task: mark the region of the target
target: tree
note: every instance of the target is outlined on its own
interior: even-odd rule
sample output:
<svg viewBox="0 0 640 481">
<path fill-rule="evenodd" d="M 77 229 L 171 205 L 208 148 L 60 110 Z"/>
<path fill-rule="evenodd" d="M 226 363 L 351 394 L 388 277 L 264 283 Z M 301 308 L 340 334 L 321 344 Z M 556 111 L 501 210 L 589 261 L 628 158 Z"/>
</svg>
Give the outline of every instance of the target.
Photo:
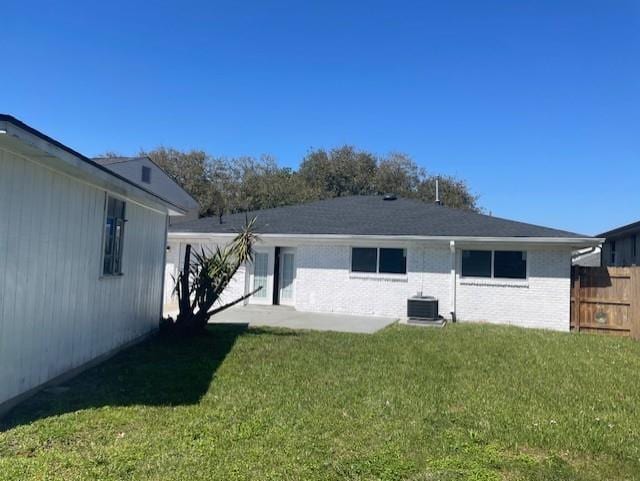
<svg viewBox="0 0 640 481">
<path fill-rule="evenodd" d="M 112 150 L 108 150 L 103 153 L 96 156 L 96 158 L 114 158 L 123 157 L 122 155 L 117 152 Z"/>
<path fill-rule="evenodd" d="M 414 195 L 417 191 L 418 186 L 425 176 L 425 172 L 406 154 L 394 152 L 382 159 L 378 162 L 375 180 L 376 191 L 378 194 L 391 193 L 406 196 Z"/>
<path fill-rule="evenodd" d="M 243 163 L 240 187 L 240 196 L 244 202 L 244 210 L 253 210 L 269 208 L 301 203 L 321 198 L 322 194 L 320 190 L 309 185 L 301 175 L 288 168 L 280 168 L 273 158 L 266 156 L 257 161 Z"/>
<path fill-rule="evenodd" d="M 210 157 L 202 150 L 181 151 L 171 148 L 166 148 L 161 146 L 151 151 L 141 151 L 140 156 L 147 156 L 160 167 L 193 197 L 200 205 L 200 216 L 215 215 L 219 213 L 221 203 L 226 198 L 220 185 L 212 181 L 212 166 Z"/>
<path fill-rule="evenodd" d="M 478 196 L 472 194 L 465 181 L 463 180 L 448 176 L 431 176 L 421 181 L 418 187 L 416 197 L 424 201 L 431 202 L 435 202 L 436 198 L 436 180 L 438 180 L 439 193 L 439 197 L 442 204 L 449 207 L 464 209 L 479 212 L 482 210 L 478 205 Z"/>
<path fill-rule="evenodd" d="M 202 150 L 183 151 L 162 147 L 141 154 L 150 157 L 200 203 L 202 216 L 216 216 L 221 217 L 225 214 L 275 207 L 346 195 L 364 195 L 390 193 L 431 202 L 435 200 L 435 176 L 429 175 L 407 154 L 394 152 L 379 158 L 372 153 L 346 145 L 329 150 L 319 149 L 308 152 L 297 171 L 279 166 L 274 158 L 264 155 L 258 159 L 247 156 L 234 158 L 212 157 Z M 464 181 L 453 177 L 441 176 L 440 181 L 440 197 L 444 204 L 453 207 L 478 211 L 477 196 L 473 195 Z"/>
<path fill-rule="evenodd" d="M 253 260 L 254 252 L 253 248 L 257 239 L 253 227 L 256 219 L 252 219 L 227 247 L 216 247 L 213 251 L 207 252 L 203 249 L 198 253 L 194 253 L 195 262 L 191 261 L 191 244 L 187 245 L 185 251 L 184 265 L 176 280 L 175 292 L 178 298 L 179 313 L 174 323 L 170 318 L 164 329 L 169 329 L 181 335 L 194 335 L 203 331 L 209 319 L 214 315 L 248 298 L 261 288 L 255 290 L 221 306 L 214 307 L 219 300 L 221 295 L 241 265 Z"/>
<path fill-rule="evenodd" d="M 374 193 L 374 180 L 377 166 L 375 156 L 369 152 L 359 151 L 351 146 L 347 145 L 327 151 L 320 149 L 309 152 L 300 165 L 299 172 L 309 185 L 323 193 L 325 197 L 337 197 L 347 195 L 360 195 Z"/>
</svg>

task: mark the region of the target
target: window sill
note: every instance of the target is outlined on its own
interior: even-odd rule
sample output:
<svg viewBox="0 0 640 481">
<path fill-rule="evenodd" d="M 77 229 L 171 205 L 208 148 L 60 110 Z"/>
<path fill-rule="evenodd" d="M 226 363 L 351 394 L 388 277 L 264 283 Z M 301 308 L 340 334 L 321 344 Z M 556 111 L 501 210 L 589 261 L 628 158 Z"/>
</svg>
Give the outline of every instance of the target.
<svg viewBox="0 0 640 481">
<path fill-rule="evenodd" d="M 465 278 L 460 278 L 459 281 L 460 285 L 467 286 L 499 287 L 529 288 L 529 279 L 515 279 L 495 278 L 467 277 Z"/>
<path fill-rule="evenodd" d="M 110 279 L 115 279 L 123 277 L 125 275 L 122 273 L 118 273 L 120 274 L 103 274 L 99 276 L 100 281 L 101 280 Z"/>
<path fill-rule="evenodd" d="M 349 272 L 349 279 L 370 280 L 387 281 L 404 282 L 408 282 L 408 274 L 398 274 L 376 273 L 371 273 Z"/>
</svg>

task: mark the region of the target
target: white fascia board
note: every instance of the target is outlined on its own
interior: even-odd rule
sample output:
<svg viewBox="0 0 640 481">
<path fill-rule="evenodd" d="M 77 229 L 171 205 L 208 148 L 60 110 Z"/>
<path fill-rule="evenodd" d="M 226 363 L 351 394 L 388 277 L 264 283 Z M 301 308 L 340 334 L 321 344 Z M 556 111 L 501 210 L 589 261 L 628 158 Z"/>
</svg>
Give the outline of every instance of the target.
<svg viewBox="0 0 640 481">
<path fill-rule="evenodd" d="M 169 213 L 173 215 L 183 215 L 187 212 L 177 206 L 148 192 L 144 189 L 121 178 L 107 169 L 87 162 L 79 157 L 31 132 L 25 130 L 9 121 L 0 121 L 0 146 L 18 155 L 48 168 L 62 173 L 113 194 L 132 200 L 137 200 L 140 205 L 164 213 Z"/>
<path fill-rule="evenodd" d="M 554 245 L 572 247 L 581 247 L 598 246 L 605 241 L 601 238 L 564 238 L 542 237 L 501 237 L 437 236 L 400 236 L 378 235 L 348 235 L 326 234 L 258 234 L 259 239 L 272 243 L 279 241 L 284 243 L 307 244 L 316 244 L 320 242 L 326 243 L 383 242 L 391 243 L 395 242 L 416 243 L 420 244 L 427 243 L 449 245 L 450 241 L 455 241 L 457 246 L 484 244 L 507 244 L 518 245 L 522 244 L 535 245 Z M 231 239 L 238 234 L 232 233 L 207 233 L 169 232 L 169 239 L 191 239 L 198 240 Z"/>
</svg>

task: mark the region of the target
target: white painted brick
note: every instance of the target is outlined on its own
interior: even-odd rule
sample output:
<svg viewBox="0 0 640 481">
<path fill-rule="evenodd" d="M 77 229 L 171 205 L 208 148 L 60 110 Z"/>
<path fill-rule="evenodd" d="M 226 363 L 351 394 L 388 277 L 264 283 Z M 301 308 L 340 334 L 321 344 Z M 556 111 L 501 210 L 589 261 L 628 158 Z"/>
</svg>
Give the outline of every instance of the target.
<svg viewBox="0 0 640 481">
<path fill-rule="evenodd" d="M 294 291 L 296 310 L 312 312 L 326 312 L 406 318 L 406 299 L 419 292 L 438 298 L 440 314 L 450 320 L 450 252 L 448 246 L 435 246 L 397 245 L 407 248 L 407 272 L 405 276 L 393 275 L 359 274 L 350 272 L 350 246 L 329 244 L 303 245 L 296 246 L 296 275 Z M 460 251 L 457 252 L 456 299 L 456 316 L 459 321 L 487 322 L 565 331 L 569 331 L 570 269 L 571 250 L 567 248 L 531 246 L 527 248 L 529 279 L 515 281 L 460 278 Z M 225 303 L 241 296 L 245 290 L 245 271 L 238 272 L 224 296 Z M 271 299 L 271 281 L 266 302 Z M 273 247 L 266 249 L 273 257 Z M 488 244 L 478 248 L 492 248 Z M 250 268 L 246 272 L 250 276 Z"/>
<path fill-rule="evenodd" d="M 462 321 L 478 321 L 568 331 L 570 323 L 570 267 L 571 251 L 564 248 L 528 249 L 529 278 L 525 281 L 475 280 L 461 278 L 457 274 L 456 310 L 458 319 Z"/>
<path fill-rule="evenodd" d="M 449 300 L 449 251 L 445 248 L 431 248 L 426 250 L 411 247 L 407 248 L 407 275 L 358 274 L 350 272 L 350 247 L 335 245 L 306 245 L 297 248 L 296 297 L 296 306 L 298 310 L 317 312 L 329 312 L 399 317 L 406 316 L 406 299 L 420 292 L 437 297 L 446 312 Z M 424 266 L 429 273 L 423 276 Z"/>
</svg>

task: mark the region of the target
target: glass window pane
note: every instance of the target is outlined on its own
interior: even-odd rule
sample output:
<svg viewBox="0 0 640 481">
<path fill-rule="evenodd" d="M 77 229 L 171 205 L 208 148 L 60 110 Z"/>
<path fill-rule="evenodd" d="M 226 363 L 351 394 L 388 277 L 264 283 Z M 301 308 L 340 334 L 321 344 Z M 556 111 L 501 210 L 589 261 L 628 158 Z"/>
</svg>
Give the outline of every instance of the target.
<svg viewBox="0 0 640 481">
<path fill-rule="evenodd" d="M 124 219 L 125 209 L 125 202 L 108 196 L 107 201 L 107 210 L 104 231 L 103 274 L 107 275 L 120 274 L 122 265 L 122 252 L 125 218 Z"/>
<path fill-rule="evenodd" d="M 526 252 L 520 251 L 495 251 L 494 256 L 494 278 L 505 278 L 526 279 Z"/>
<path fill-rule="evenodd" d="M 267 284 L 268 262 L 268 254 L 264 253 L 256 253 L 254 259 L 254 282 L 253 289 L 261 288 L 258 292 L 253 295 L 256 297 L 263 298 L 267 297 Z"/>
<path fill-rule="evenodd" d="M 116 204 L 116 199 L 109 197 L 107 201 L 107 217 L 111 218 L 115 217 L 116 207 L 115 202 Z"/>
<path fill-rule="evenodd" d="M 377 272 L 377 248 L 352 248 L 351 270 L 354 272 L 369 272 L 373 273 Z"/>
<path fill-rule="evenodd" d="M 116 204 L 115 205 L 116 209 L 115 213 L 117 218 L 124 219 L 125 202 L 120 200 L 116 200 Z"/>
<path fill-rule="evenodd" d="M 111 274 L 112 272 L 112 257 L 110 256 L 105 256 L 104 258 L 103 271 L 104 274 Z"/>
<path fill-rule="evenodd" d="M 380 248 L 380 261 L 379 272 L 383 273 L 406 274 L 406 249 L 388 248 Z"/>
<path fill-rule="evenodd" d="M 113 219 L 107 218 L 105 225 L 104 240 L 105 255 L 109 255 L 112 254 L 113 238 L 113 225 L 114 227 Z"/>
<path fill-rule="evenodd" d="M 282 256 L 281 297 L 287 299 L 291 299 L 293 296 L 293 285 L 295 272 L 294 267 L 294 254 L 290 253 L 284 253 Z"/>
<path fill-rule="evenodd" d="M 491 251 L 471 250 L 462 250 L 462 276 L 475 277 L 491 277 Z"/>
</svg>

